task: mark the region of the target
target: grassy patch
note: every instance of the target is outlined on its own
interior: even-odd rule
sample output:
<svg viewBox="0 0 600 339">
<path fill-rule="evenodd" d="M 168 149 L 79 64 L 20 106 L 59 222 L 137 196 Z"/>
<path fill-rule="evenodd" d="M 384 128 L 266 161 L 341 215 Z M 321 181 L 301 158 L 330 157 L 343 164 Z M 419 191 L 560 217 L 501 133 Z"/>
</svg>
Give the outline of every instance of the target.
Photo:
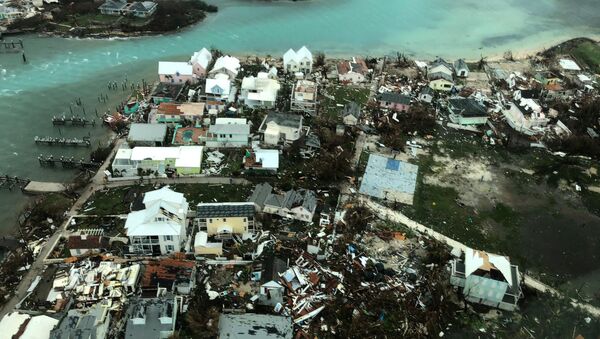
<svg viewBox="0 0 600 339">
<path fill-rule="evenodd" d="M 200 203 L 229 202 L 245 202 L 252 192 L 253 186 L 251 185 L 232 185 L 226 184 L 222 185 L 218 184 L 178 184 L 170 186 L 173 190 L 184 194 L 190 206 L 194 206 Z"/>
<path fill-rule="evenodd" d="M 96 192 L 87 202 L 83 209 L 83 214 L 94 215 L 116 215 L 129 213 L 130 209 L 130 204 L 134 198 L 134 192 L 143 193 L 153 188 L 150 186 L 130 186 L 126 187 L 116 188 Z"/>
<path fill-rule="evenodd" d="M 339 118 L 339 114 L 343 108 L 343 105 L 353 101 L 360 105 L 364 105 L 367 103 L 369 96 L 369 89 L 350 86 L 333 85 L 327 87 L 325 90 L 327 96 L 322 95 L 321 100 L 320 112 L 321 116 L 336 120 Z M 329 97 L 328 96 L 333 97 L 333 99 Z"/>
<path fill-rule="evenodd" d="M 571 52 L 580 62 L 584 62 L 590 69 L 596 73 L 600 73 L 600 47 L 598 44 L 587 41 L 582 43 L 572 50 Z"/>
</svg>

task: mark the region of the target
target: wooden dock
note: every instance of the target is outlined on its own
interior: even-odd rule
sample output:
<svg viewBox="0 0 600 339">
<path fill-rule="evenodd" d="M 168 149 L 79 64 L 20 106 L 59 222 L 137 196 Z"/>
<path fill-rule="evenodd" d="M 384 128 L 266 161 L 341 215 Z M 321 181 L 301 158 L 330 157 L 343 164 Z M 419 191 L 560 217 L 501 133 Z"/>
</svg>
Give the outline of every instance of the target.
<svg viewBox="0 0 600 339">
<path fill-rule="evenodd" d="M 9 43 L 9 41 L 1 40 L 0 43 L 0 52 L 17 53 L 19 53 L 23 51 L 24 47 L 22 40 L 15 41 L 11 40 Z"/>
<path fill-rule="evenodd" d="M 100 163 L 85 161 L 82 159 L 77 160 L 73 157 L 67 157 L 61 156 L 55 159 L 53 155 L 44 156 L 46 155 L 39 155 L 38 158 L 39 164 L 44 167 L 54 167 L 58 164 L 62 165 L 63 168 L 72 169 L 81 169 L 79 170 L 94 169 L 100 167 Z"/>
<path fill-rule="evenodd" d="M 76 138 L 62 138 L 46 136 L 44 137 L 35 136 L 34 141 L 37 144 L 49 145 L 54 146 L 76 146 L 89 147 L 91 146 L 91 142 L 89 137 L 83 137 L 82 139 Z"/>
<path fill-rule="evenodd" d="M 53 116 L 52 121 L 53 125 L 58 126 L 65 125 L 69 124 L 73 126 L 77 126 L 84 127 L 88 125 L 95 126 L 96 123 L 95 120 L 88 120 L 87 118 L 83 117 L 75 116 L 67 117 L 64 115 L 59 117 Z"/>
</svg>

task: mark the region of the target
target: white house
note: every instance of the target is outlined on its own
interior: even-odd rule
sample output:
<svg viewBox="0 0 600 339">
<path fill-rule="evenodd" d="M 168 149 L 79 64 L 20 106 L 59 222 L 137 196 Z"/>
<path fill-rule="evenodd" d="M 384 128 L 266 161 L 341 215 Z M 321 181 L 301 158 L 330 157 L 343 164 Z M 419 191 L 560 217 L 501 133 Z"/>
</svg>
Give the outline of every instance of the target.
<svg viewBox="0 0 600 339">
<path fill-rule="evenodd" d="M 312 53 L 304 46 L 297 51 L 297 52 L 290 48 L 283 56 L 283 63 L 285 72 L 293 73 L 300 72 L 305 74 L 309 74 L 312 72 L 313 58 Z"/>
<path fill-rule="evenodd" d="M 192 65 L 194 75 L 198 78 L 201 79 L 206 77 L 207 71 L 209 65 L 212 60 L 212 55 L 210 51 L 203 47 L 200 51 L 194 53 L 190 59 L 189 64 Z"/>
<path fill-rule="evenodd" d="M 469 70 L 468 66 L 464 60 L 465 59 L 459 59 L 455 61 L 454 66 L 454 70 L 457 77 L 463 78 L 467 78 L 469 74 Z"/>
<path fill-rule="evenodd" d="M 278 92 L 281 86 L 277 80 L 271 79 L 268 77 L 268 73 L 263 72 L 259 72 L 256 77 L 252 76 L 243 78 L 241 89 L 240 102 L 252 108 L 262 107 L 265 108 L 271 108 L 275 106 Z"/>
<path fill-rule="evenodd" d="M 250 130 L 250 126 L 244 118 L 217 118 L 214 124 L 209 126 L 208 134 L 200 137 L 200 141 L 205 143 L 206 147 L 214 148 L 243 147 L 248 145 Z"/>
<path fill-rule="evenodd" d="M 186 62 L 171 62 L 159 61 L 158 71 L 160 82 L 167 83 L 182 84 L 187 82 L 194 83 L 196 80 L 194 76 L 192 66 Z"/>
<path fill-rule="evenodd" d="M 138 255 L 164 255 L 175 252 L 181 251 L 187 239 L 187 223 L 188 203 L 183 194 L 175 192 L 166 187 L 146 193 L 144 197 L 143 202 L 145 209 L 129 213 L 125 225 L 126 233 L 130 240 L 129 249 L 130 252 Z"/>
<path fill-rule="evenodd" d="M 210 77 L 214 77 L 218 74 L 223 74 L 227 75 L 230 80 L 235 79 L 240 69 L 240 60 L 234 57 L 228 56 L 220 56 L 215 62 L 213 68 L 209 72 Z"/>
<path fill-rule="evenodd" d="M 203 151 L 203 146 L 182 146 L 178 147 L 148 147 L 120 148 L 117 152 L 112 164 L 113 175 L 127 177 L 138 176 L 140 171 L 147 172 L 143 175 L 157 174 L 161 176 L 167 175 L 171 172 L 183 175 L 199 174 L 201 167 Z"/>
<path fill-rule="evenodd" d="M 419 101 L 423 102 L 430 103 L 433 101 L 434 95 L 435 93 L 431 87 L 427 86 L 425 86 L 420 92 L 418 97 Z"/>
<path fill-rule="evenodd" d="M 206 109 L 208 110 L 209 114 L 216 114 L 224 109 L 226 105 L 229 101 L 229 97 L 232 89 L 231 86 L 231 82 L 229 78 L 226 74 L 216 74 L 214 78 L 206 79 L 205 92 L 201 99 L 205 101 L 206 105 Z"/>
<path fill-rule="evenodd" d="M 264 143 L 268 145 L 277 145 L 279 142 L 290 143 L 299 139 L 302 133 L 302 125 L 303 119 L 302 115 L 279 113 L 271 112 L 263 120 L 258 131 L 264 135 Z"/>
<path fill-rule="evenodd" d="M 439 58 L 430 63 L 430 64 L 428 68 L 428 74 L 436 73 L 441 72 L 448 75 L 452 77 L 454 73 L 454 70 L 453 65 L 447 62 L 443 59 Z"/>
</svg>

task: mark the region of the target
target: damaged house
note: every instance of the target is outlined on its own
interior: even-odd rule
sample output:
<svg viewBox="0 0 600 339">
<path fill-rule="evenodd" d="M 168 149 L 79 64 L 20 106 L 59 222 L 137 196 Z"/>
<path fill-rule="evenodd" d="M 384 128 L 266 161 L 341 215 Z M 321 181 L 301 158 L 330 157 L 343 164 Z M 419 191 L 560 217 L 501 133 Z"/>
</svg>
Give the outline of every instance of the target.
<svg viewBox="0 0 600 339">
<path fill-rule="evenodd" d="M 268 145 L 277 145 L 280 143 L 291 143 L 299 139 L 302 134 L 302 127 L 303 119 L 302 115 L 291 114 L 271 112 L 263 119 L 258 131 L 264 135 L 264 143 Z"/>
<path fill-rule="evenodd" d="M 314 216 L 317 204 L 317 199 L 315 194 L 312 190 L 302 189 L 296 190 L 292 189 L 282 194 L 276 194 L 271 192 L 272 188 L 269 184 L 259 184 L 255 189 L 248 201 L 256 205 L 258 210 L 268 214 L 274 214 L 283 217 L 307 222 L 311 222 Z"/>
<path fill-rule="evenodd" d="M 306 113 L 311 115 L 315 115 L 317 110 L 317 84 L 314 82 L 306 80 L 298 80 L 294 86 L 292 91 L 291 100 L 291 104 L 290 111 L 297 112 Z"/>
<path fill-rule="evenodd" d="M 509 311 L 513 311 L 517 308 L 517 304 L 522 295 L 520 284 L 521 280 L 519 271 L 517 265 L 511 265 L 507 257 L 474 250 L 467 247 L 463 258 L 457 258 L 451 262 L 451 276 L 450 281 L 452 285 L 462 288 L 462 292 L 467 301 L 486 305 Z"/>
<path fill-rule="evenodd" d="M 110 309 L 104 302 L 100 302 L 85 311 L 75 309 L 69 310 L 67 314 L 60 322 L 50 333 L 50 339 L 81 338 L 92 338 L 99 339 L 110 338 L 109 333 L 111 321 Z"/>
<path fill-rule="evenodd" d="M 131 254 L 140 255 L 164 255 L 175 252 L 180 252 L 187 239 L 187 222 L 188 204 L 183 194 L 175 192 L 165 186 L 160 189 L 146 193 L 144 197 L 143 202 L 145 209 L 138 211 L 131 212 L 128 216 L 125 225 L 127 235 L 130 241 L 129 250 Z"/>
<path fill-rule="evenodd" d="M 165 290 L 174 294 L 183 295 L 189 295 L 195 286 L 196 270 L 194 261 L 173 259 L 168 258 L 155 261 L 151 261 L 144 265 L 144 272 L 140 283 L 144 296 L 155 296 L 159 293 L 161 289 Z"/>
<path fill-rule="evenodd" d="M 543 109 L 537 100 L 528 98 L 522 98 L 519 91 L 516 91 L 514 96 L 515 100 L 504 106 L 502 112 L 508 124 L 516 131 L 530 136 L 535 135 L 542 134 L 548 124 L 549 120 L 543 112 Z"/>
<path fill-rule="evenodd" d="M 378 95 L 377 99 L 380 107 L 384 109 L 388 109 L 397 112 L 406 112 L 410 109 L 411 101 L 411 97 L 400 93 L 390 92 L 386 92 Z"/>
<path fill-rule="evenodd" d="M 478 125 L 487 124 L 488 116 L 487 108 L 479 103 L 477 100 L 470 98 L 453 98 L 448 100 L 448 116 L 452 123 L 463 125 Z"/>
<path fill-rule="evenodd" d="M 178 304 L 176 300 L 167 298 L 153 298 L 151 299 L 137 299 L 132 302 L 127 312 L 128 318 L 125 331 L 125 338 L 133 338 L 154 339 L 169 338 L 173 335 L 175 328 L 176 318 L 178 310 Z"/>
</svg>

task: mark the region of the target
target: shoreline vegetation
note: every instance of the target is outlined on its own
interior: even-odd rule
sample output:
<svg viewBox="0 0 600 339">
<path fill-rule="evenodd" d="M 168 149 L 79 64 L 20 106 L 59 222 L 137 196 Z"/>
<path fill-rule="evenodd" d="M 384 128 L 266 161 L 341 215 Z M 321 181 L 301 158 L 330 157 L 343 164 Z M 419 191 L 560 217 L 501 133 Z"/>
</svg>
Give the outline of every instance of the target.
<svg viewBox="0 0 600 339">
<path fill-rule="evenodd" d="M 183 28 L 202 22 L 206 17 L 208 13 L 217 13 L 218 7 L 199 0 L 156 0 L 157 6 L 156 12 L 148 18 L 141 18 L 128 15 L 107 15 L 101 14 L 98 8 L 103 2 L 102 0 L 80 0 L 72 1 L 62 0 L 57 4 L 48 6 L 46 10 L 38 15 L 11 23 L 4 34 L 9 35 L 24 33 L 41 33 L 52 36 L 65 37 L 93 38 L 132 37 L 148 35 L 155 35 L 178 31 Z"/>
</svg>

